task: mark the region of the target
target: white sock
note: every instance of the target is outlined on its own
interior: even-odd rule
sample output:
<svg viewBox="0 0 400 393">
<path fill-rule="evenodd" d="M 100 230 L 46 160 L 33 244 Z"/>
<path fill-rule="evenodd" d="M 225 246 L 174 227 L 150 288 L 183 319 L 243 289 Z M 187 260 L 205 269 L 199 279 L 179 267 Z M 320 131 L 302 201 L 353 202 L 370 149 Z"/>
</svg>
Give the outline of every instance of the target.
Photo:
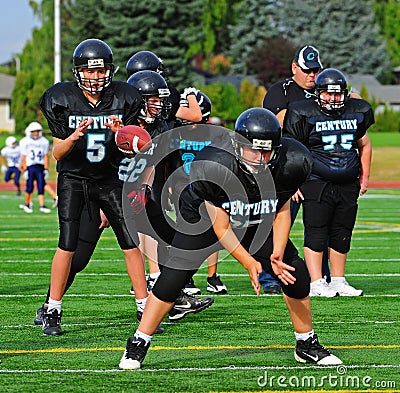
<svg viewBox="0 0 400 393">
<path fill-rule="evenodd" d="M 138 311 L 143 312 L 147 301 L 147 296 L 146 298 L 140 299 L 136 299 L 136 303 L 137 309 Z"/>
<path fill-rule="evenodd" d="M 134 335 L 134 337 L 140 338 L 144 340 L 145 340 L 146 344 L 150 343 L 152 339 L 152 336 L 150 336 L 138 330 L 137 329 Z"/>
<path fill-rule="evenodd" d="M 314 330 L 309 331 L 311 332 L 303 333 L 299 333 L 295 332 L 295 335 L 296 341 L 301 341 L 299 340 L 305 341 L 309 338 L 313 336 L 314 336 Z"/>
<path fill-rule="evenodd" d="M 56 309 L 57 309 L 58 313 L 61 313 L 62 307 L 62 299 L 60 300 L 55 300 L 50 297 L 49 296 L 48 305 L 48 312 L 51 312 L 51 310 Z"/>
<path fill-rule="evenodd" d="M 345 277 L 332 277 L 331 275 L 331 281 L 332 285 L 333 283 L 337 284 L 342 283 L 345 281 Z"/>
</svg>

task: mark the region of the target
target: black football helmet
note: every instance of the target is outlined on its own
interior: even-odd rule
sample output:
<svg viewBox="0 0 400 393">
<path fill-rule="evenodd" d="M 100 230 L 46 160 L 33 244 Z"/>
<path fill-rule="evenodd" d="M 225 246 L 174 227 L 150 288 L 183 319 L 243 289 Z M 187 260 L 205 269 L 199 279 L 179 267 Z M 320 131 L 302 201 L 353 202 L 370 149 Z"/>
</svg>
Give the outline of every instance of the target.
<svg viewBox="0 0 400 393">
<path fill-rule="evenodd" d="M 167 70 L 164 66 L 163 61 L 156 55 L 150 51 L 140 51 L 131 56 L 126 65 L 126 70 L 128 78 L 135 73 L 139 71 L 149 70 L 154 71 L 162 75 L 165 80 L 167 80 L 168 76 Z"/>
<path fill-rule="evenodd" d="M 157 117 L 164 120 L 167 119 L 171 108 L 171 104 L 168 100 L 170 93 L 168 86 L 164 78 L 155 71 L 146 70 L 137 72 L 130 76 L 127 83 L 135 87 L 141 94 L 143 102 L 141 112 L 139 116 L 148 123 L 152 123 Z M 150 97 L 158 97 L 162 100 L 160 104 L 151 104 L 148 102 Z M 156 113 L 156 115 L 149 117 L 148 113 Z"/>
<path fill-rule="evenodd" d="M 76 48 L 73 54 L 73 74 L 80 88 L 95 94 L 101 91 L 110 84 L 114 75 L 115 67 L 113 61 L 113 54 L 111 48 L 103 41 L 96 39 L 88 39 L 81 42 Z M 103 67 L 107 69 L 106 77 L 102 80 L 103 84 L 99 85 L 99 79 L 85 79 L 82 70 L 85 68 L 103 68 Z"/>
<path fill-rule="evenodd" d="M 276 160 L 281 146 L 281 126 L 276 116 L 269 110 L 262 108 L 250 108 L 240 114 L 235 123 L 235 135 L 234 139 L 235 147 L 235 153 L 237 157 L 252 173 L 256 173 L 268 167 L 272 167 Z M 249 146 L 253 149 L 268 151 L 272 151 L 271 157 L 268 163 L 258 162 L 259 163 L 249 162 L 242 157 L 242 148 L 244 145 Z"/>
<path fill-rule="evenodd" d="M 349 96 L 349 93 L 346 79 L 343 73 L 338 70 L 334 68 L 329 68 L 324 70 L 317 76 L 316 81 L 315 89 L 316 89 L 317 100 L 322 110 L 330 114 L 340 113 L 340 111 L 344 106 Z M 321 96 L 321 92 L 336 93 L 334 99 L 329 101 L 322 98 Z"/>
<path fill-rule="evenodd" d="M 211 101 L 208 96 L 204 93 L 200 91 L 197 91 L 196 95 L 196 99 L 198 103 L 202 114 L 202 118 L 198 123 L 202 124 L 206 124 L 208 122 L 211 112 L 212 106 Z M 178 123 L 180 125 L 184 125 L 193 124 L 193 122 L 184 119 L 180 119 Z M 185 100 L 186 104 L 182 104 L 182 100 L 180 105 L 187 106 L 188 108 L 188 104 Z"/>
</svg>

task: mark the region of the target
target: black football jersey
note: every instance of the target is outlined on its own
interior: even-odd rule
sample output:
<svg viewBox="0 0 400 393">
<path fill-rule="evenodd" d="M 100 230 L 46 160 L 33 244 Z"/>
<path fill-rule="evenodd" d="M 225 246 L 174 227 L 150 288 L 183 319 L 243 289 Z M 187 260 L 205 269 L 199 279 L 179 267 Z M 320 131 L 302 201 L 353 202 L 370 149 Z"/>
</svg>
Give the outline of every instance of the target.
<svg viewBox="0 0 400 393">
<path fill-rule="evenodd" d="M 334 117 L 326 114 L 315 101 L 303 101 L 290 104 L 284 120 L 283 131 L 284 135 L 297 139 L 309 149 L 313 158 L 313 166 L 311 179 L 317 178 L 326 180 L 336 183 L 346 183 L 358 179 L 360 172 L 360 162 L 358 154 L 357 141 L 364 136 L 367 130 L 374 122 L 373 110 L 366 100 L 350 98 L 346 103 L 340 115 Z"/>
<path fill-rule="evenodd" d="M 268 90 L 263 100 L 263 107 L 271 111 L 275 114 L 278 114 L 282 109 L 287 109 L 290 103 L 307 99 L 311 99 L 315 100 L 315 96 L 314 89 L 304 89 L 297 84 L 291 77 L 282 81 L 280 81 L 272 85 Z"/>
<path fill-rule="evenodd" d="M 84 117 L 94 119 L 85 136 L 79 139 L 69 154 L 57 163 L 57 170 L 61 173 L 67 173 L 78 178 L 98 180 L 110 177 L 118 178 L 118 167 L 123 156 L 115 144 L 115 134 L 103 124 L 108 121 L 109 115 L 114 115 L 122 119 L 124 125 L 133 124 L 141 103 L 140 93 L 132 86 L 122 81 L 113 81 L 104 91 L 100 102 L 94 106 L 86 98 L 75 82 L 63 82 L 55 84 L 44 93 L 40 101 L 40 107 L 47 120 L 53 136 L 63 140 L 73 133 Z"/>
<path fill-rule="evenodd" d="M 276 158 L 270 162 L 271 166 L 270 171 L 266 170 L 257 175 L 250 174 L 245 166 L 236 157 L 232 150 L 225 150 L 212 145 L 205 148 L 199 153 L 193 162 L 190 173 L 190 184 L 181 195 L 181 214 L 188 222 L 197 222 L 200 218 L 199 209 L 203 202 L 207 201 L 226 210 L 230 217 L 231 226 L 235 229 L 241 229 L 260 224 L 264 221 L 272 222 L 276 214 L 308 177 L 312 163 L 311 156 L 307 149 L 297 141 L 282 137 L 282 146 Z"/>
</svg>

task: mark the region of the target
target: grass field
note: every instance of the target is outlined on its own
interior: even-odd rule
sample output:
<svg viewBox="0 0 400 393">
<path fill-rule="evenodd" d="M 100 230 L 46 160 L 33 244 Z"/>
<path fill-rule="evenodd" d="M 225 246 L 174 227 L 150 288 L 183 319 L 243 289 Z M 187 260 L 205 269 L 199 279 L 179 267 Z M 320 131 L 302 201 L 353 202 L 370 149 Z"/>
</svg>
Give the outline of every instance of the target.
<svg viewBox="0 0 400 393">
<path fill-rule="evenodd" d="M 87 269 L 80 273 L 64 299 L 63 335 L 59 337 L 44 337 L 40 327 L 33 326 L 33 318 L 47 291 L 51 261 L 57 243 L 58 229 L 56 210 L 49 214 L 26 214 L 17 207 L 23 200 L 8 192 L 0 193 L 0 302 L 0 392 L 208 392 L 281 391 L 348 391 L 387 392 L 400 391 L 400 256 L 400 190 L 381 190 L 375 189 L 360 199 L 360 208 L 347 266 L 347 277 L 351 284 L 364 289 L 366 296 L 358 298 L 312 299 L 315 329 L 322 343 L 343 360 L 344 365 L 339 367 L 300 365 L 293 358 L 294 336 L 281 295 L 255 297 L 244 270 L 226 254 L 221 254 L 218 269 L 229 290 L 228 294 L 216 298 L 214 305 L 202 313 L 189 316 L 177 323 L 164 322 L 165 333 L 154 337 L 152 346 L 140 371 L 120 371 L 117 366 L 127 339 L 136 329 L 134 300 L 129 293 L 130 283 L 112 231 L 106 230 Z M 206 269 L 200 269 L 194 280 L 206 295 Z M 299 220 L 294 226 L 292 238 L 299 247 L 302 242 L 302 228 Z"/>
</svg>

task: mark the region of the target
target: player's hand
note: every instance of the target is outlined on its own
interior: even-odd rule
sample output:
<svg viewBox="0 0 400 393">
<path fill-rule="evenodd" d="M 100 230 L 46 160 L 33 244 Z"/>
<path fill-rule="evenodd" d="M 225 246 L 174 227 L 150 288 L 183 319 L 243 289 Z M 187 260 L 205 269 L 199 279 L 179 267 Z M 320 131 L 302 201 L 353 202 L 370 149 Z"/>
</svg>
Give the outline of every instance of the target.
<svg viewBox="0 0 400 393">
<path fill-rule="evenodd" d="M 100 214 L 101 222 L 99 228 L 100 229 L 106 228 L 110 227 L 110 224 L 107 218 L 102 210 L 100 208 Z"/>
<path fill-rule="evenodd" d="M 280 255 L 273 253 L 272 253 L 270 257 L 272 269 L 279 279 L 284 285 L 293 284 L 295 283 L 296 279 L 291 273 L 292 272 L 296 269 L 292 266 L 288 265 L 282 261 Z"/>
<path fill-rule="evenodd" d="M 121 119 L 118 117 L 114 115 L 110 115 L 109 118 L 109 122 L 105 122 L 104 125 L 110 128 L 113 133 L 116 133 L 119 129 L 123 127 L 124 125 Z"/>
<path fill-rule="evenodd" d="M 87 131 L 87 128 L 93 123 L 94 119 L 92 118 L 84 118 L 77 128 L 76 129 L 70 136 L 71 140 L 75 142 L 85 135 Z"/>
<path fill-rule="evenodd" d="M 49 173 L 48 169 L 44 169 L 43 173 L 45 181 L 46 180 L 49 178 Z"/>
<path fill-rule="evenodd" d="M 137 191 L 133 191 L 129 194 L 128 195 L 129 200 L 130 198 L 130 203 L 135 214 L 139 214 L 143 211 L 150 196 L 152 188 L 147 184 L 142 184 Z"/>
<path fill-rule="evenodd" d="M 261 264 L 257 261 L 254 263 L 250 263 L 246 266 L 245 267 L 248 272 L 251 283 L 258 297 L 260 294 L 260 284 L 258 278 L 258 274 L 262 273 L 262 268 Z"/>
<path fill-rule="evenodd" d="M 181 95 L 181 99 L 183 98 L 187 99 L 187 96 L 191 94 L 192 94 L 196 96 L 199 91 L 199 90 L 193 87 L 188 87 L 187 89 L 186 87 Z"/>
<path fill-rule="evenodd" d="M 25 170 L 23 173 L 23 179 L 26 180 L 28 179 L 29 175 L 28 170 Z"/>
<path fill-rule="evenodd" d="M 361 175 L 360 178 L 360 196 L 364 195 L 367 192 L 368 188 L 369 179 Z"/>
<path fill-rule="evenodd" d="M 304 197 L 301 191 L 299 190 L 301 189 L 298 189 L 295 194 L 291 197 L 292 201 L 296 201 L 294 202 L 299 203 L 304 200 Z"/>
<path fill-rule="evenodd" d="M 1 173 L 5 173 L 7 170 L 7 166 L 5 165 L 1 165 Z"/>
</svg>

